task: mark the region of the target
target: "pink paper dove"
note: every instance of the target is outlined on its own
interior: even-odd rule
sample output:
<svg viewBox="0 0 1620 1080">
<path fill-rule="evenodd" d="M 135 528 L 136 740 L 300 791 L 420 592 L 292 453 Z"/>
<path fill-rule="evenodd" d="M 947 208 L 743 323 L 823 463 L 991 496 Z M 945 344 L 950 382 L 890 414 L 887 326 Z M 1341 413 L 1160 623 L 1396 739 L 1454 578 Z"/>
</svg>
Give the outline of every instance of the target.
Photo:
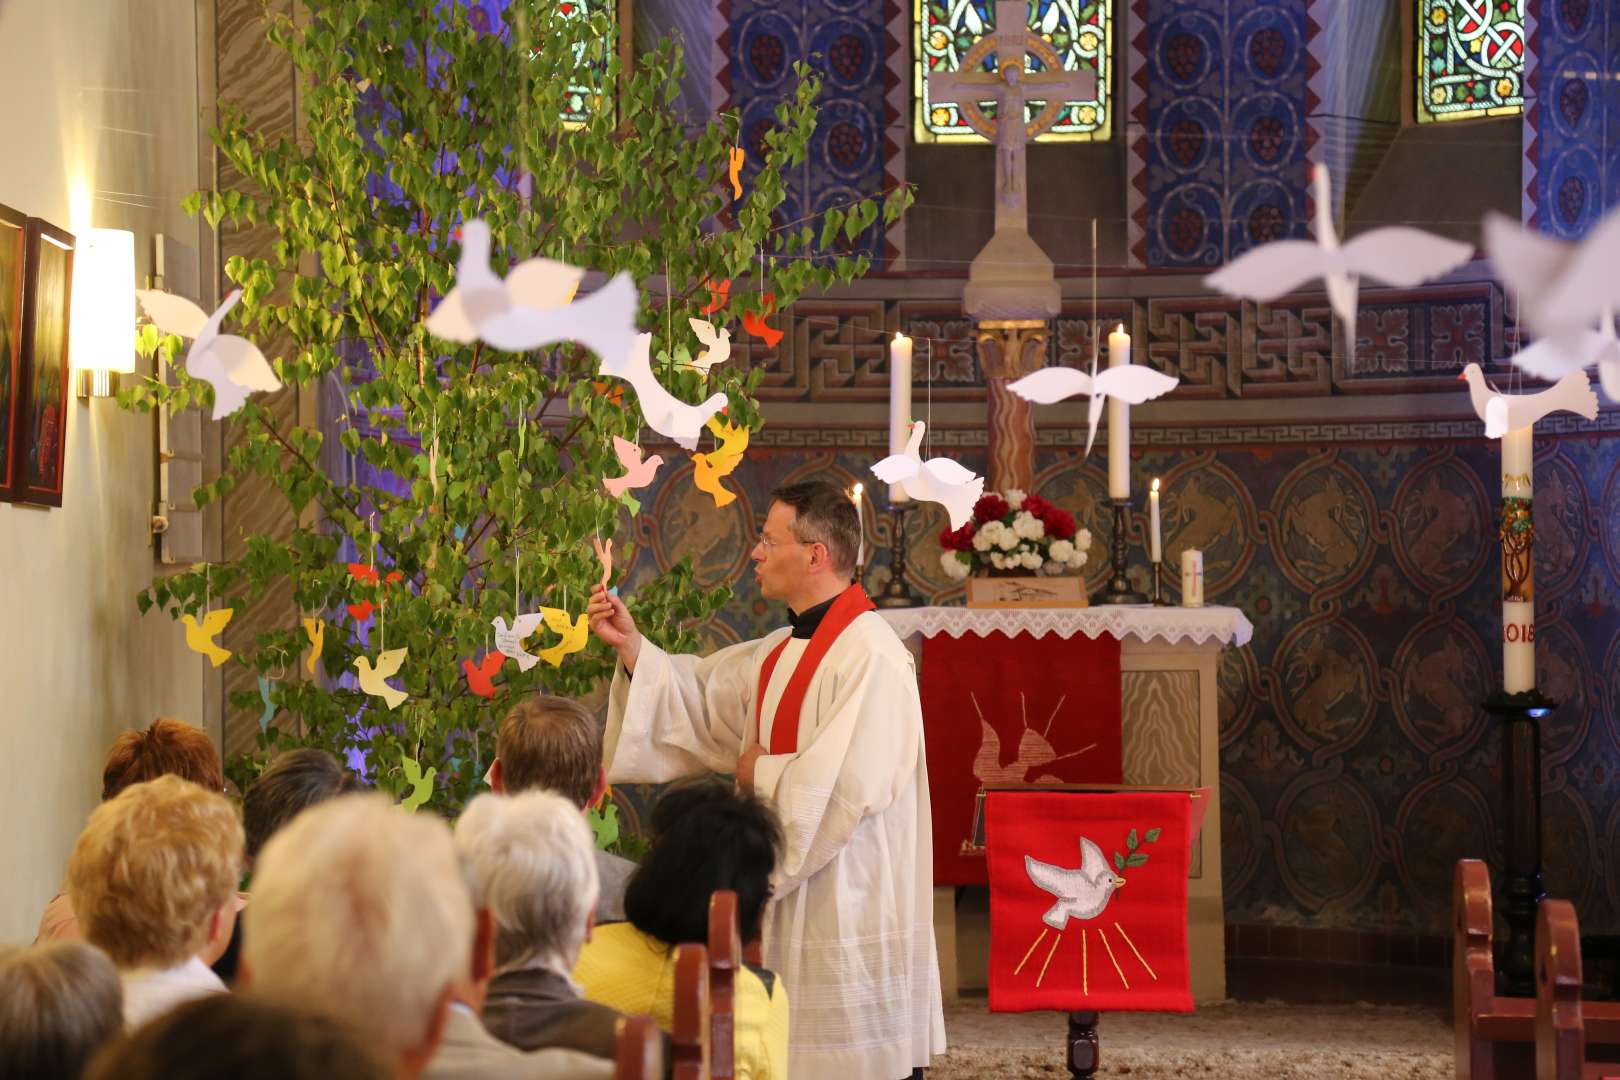
<svg viewBox="0 0 1620 1080">
<path fill-rule="evenodd" d="M 615 450 L 622 466 L 627 471 L 623 476 L 603 479 L 604 486 L 611 496 L 618 499 L 627 489 L 643 487 L 651 483 L 657 471 L 663 463 L 662 457 L 656 454 L 643 461 L 641 449 L 635 444 L 616 435 L 613 440 Z"/>
</svg>

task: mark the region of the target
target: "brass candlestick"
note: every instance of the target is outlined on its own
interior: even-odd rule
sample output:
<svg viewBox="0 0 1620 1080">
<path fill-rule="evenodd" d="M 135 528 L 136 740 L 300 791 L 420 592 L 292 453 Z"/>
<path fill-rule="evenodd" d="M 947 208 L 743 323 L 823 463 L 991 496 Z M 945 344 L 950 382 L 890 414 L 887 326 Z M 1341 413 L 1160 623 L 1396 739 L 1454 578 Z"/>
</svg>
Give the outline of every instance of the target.
<svg viewBox="0 0 1620 1080">
<path fill-rule="evenodd" d="M 896 503 L 891 500 L 890 509 L 893 518 L 890 555 L 891 577 L 879 596 L 874 598 L 874 603 L 881 608 L 902 608 L 919 606 L 920 601 L 909 589 L 905 579 L 906 567 L 906 514 L 914 509 L 916 504 L 911 499 Z"/>
<path fill-rule="evenodd" d="M 1132 588 L 1127 576 L 1128 562 L 1128 528 L 1131 503 L 1129 499 L 1109 498 L 1113 513 L 1113 533 L 1111 553 L 1111 580 L 1091 598 L 1094 605 L 1146 604 L 1149 599 Z"/>
<path fill-rule="evenodd" d="M 1170 606 L 1170 602 L 1164 598 L 1162 591 L 1162 560 L 1154 560 L 1152 564 L 1153 578 L 1153 591 L 1152 604 L 1156 606 Z"/>
</svg>

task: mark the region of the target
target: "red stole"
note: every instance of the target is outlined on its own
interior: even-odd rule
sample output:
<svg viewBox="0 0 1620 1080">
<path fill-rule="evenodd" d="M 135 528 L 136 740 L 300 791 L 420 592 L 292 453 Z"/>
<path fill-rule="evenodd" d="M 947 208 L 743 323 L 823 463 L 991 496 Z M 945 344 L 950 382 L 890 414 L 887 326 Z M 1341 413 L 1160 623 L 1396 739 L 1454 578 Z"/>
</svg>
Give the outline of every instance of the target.
<svg viewBox="0 0 1620 1080">
<path fill-rule="evenodd" d="M 808 687 L 821 661 L 838 637 L 859 615 L 876 608 L 858 583 L 854 583 L 836 598 L 814 632 L 807 647 L 801 655 L 777 705 L 769 752 L 774 755 L 796 753 L 801 710 Z M 789 639 L 785 638 L 766 657 L 761 670 L 756 697 L 756 736 L 763 728 L 763 704 L 776 665 Z"/>
</svg>

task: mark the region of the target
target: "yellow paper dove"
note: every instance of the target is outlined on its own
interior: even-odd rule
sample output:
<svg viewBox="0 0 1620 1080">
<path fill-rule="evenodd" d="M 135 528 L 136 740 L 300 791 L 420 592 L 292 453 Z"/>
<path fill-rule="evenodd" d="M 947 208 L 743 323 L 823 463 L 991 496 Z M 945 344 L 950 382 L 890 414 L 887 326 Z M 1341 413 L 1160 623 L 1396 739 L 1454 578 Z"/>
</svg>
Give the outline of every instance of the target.
<svg viewBox="0 0 1620 1080">
<path fill-rule="evenodd" d="M 722 425 L 714 418 L 710 418 L 706 425 L 717 441 L 717 448 L 709 454 L 710 462 L 719 468 L 723 463 L 723 459 L 733 459 L 736 463 L 740 461 L 749 444 L 750 429 L 745 426 L 728 423 Z M 727 475 L 735 466 L 734 462 L 730 468 L 723 469 L 720 475 Z"/>
<path fill-rule="evenodd" d="M 231 651 L 220 646 L 213 639 L 223 631 L 234 614 L 234 608 L 224 608 L 206 612 L 200 626 L 191 614 L 184 614 L 182 618 L 188 647 L 207 657 L 216 669 L 232 656 Z"/>
<path fill-rule="evenodd" d="M 562 640 L 556 645 L 540 651 L 537 655 L 543 660 L 555 667 L 560 667 L 563 657 L 571 653 L 581 651 L 588 644 L 589 632 L 587 615 L 582 613 L 573 621 L 565 610 L 559 608 L 541 607 L 540 612 L 548 629 L 561 635 Z"/>
<path fill-rule="evenodd" d="M 404 662 L 408 649 L 402 648 L 380 652 L 374 668 L 369 657 L 362 655 L 353 662 L 358 671 L 360 688 L 368 695 L 381 698 L 391 711 L 410 696 L 405 692 L 394 688 L 386 684 L 385 680 L 397 674 Z"/>
<path fill-rule="evenodd" d="M 323 653 L 325 625 L 324 619 L 316 617 L 305 617 L 302 622 L 311 646 L 310 652 L 305 664 L 308 673 L 313 676 L 316 672 L 317 665 Z"/>
</svg>

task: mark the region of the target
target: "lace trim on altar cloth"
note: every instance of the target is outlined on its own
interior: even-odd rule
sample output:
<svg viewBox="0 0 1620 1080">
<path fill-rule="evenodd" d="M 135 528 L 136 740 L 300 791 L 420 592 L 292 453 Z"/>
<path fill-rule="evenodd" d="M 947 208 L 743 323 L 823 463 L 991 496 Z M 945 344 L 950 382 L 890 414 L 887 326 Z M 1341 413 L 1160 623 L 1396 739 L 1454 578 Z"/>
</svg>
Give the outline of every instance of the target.
<svg viewBox="0 0 1620 1080">
<path fill-rule="evenodd" d="M 998 632 L 1013 636 L 1023 632 L 1038 637 L 1053 633 L 1066 640 L 1078 633 L 1094 639 L 1105 633 L 1119 639 L 1134 637 L 1142 641 L 1201 644 L 1212 642 L 1241 647 L 1250 641 L 1254 627 L 1238 608 L 1223 606 L 1195 608 L 1136 605 L 1111 605 L 1086 608 L 1058 609 L 974 609 L 962 607 L 927 607 L 907 609 L 878 609 L 878 613 L 902 639 L 919 634 L 927 638 L 943 633 L 959 639 L 964 634 L 983 636 Z"/>
</svg>

